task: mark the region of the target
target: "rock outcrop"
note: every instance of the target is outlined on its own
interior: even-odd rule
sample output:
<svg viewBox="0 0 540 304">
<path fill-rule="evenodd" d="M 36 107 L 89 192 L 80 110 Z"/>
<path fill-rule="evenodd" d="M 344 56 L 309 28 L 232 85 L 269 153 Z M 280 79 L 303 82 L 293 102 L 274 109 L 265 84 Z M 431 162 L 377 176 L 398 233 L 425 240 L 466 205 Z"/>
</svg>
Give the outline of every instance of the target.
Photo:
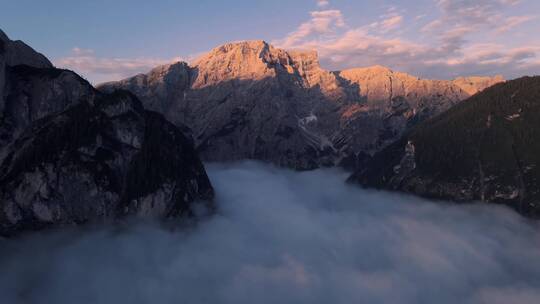
<svg viewBox="0 0 540 304">
<path fill-rule="evenodd" d="M 9 144 L 15 141 L 24 130 L 34 122 L 49 115 L 58 113 L 70 106 L 78 103 L 83 100 L 90 101 L 94 99 L 97 92 L 91 85 L 76 74 L 70 71 L 51 68 L 37 68 L 26 65 L 16 65 L 14 66 L 7 66 L 3 74 L 6 79 L 3 89 L 3 103 L 0 107 L 0 162 L 4 157 Z"/>
<path fill-rule="evenodd" d="M 140 75 L 117 82 L 102 84 L 97 88 L 105 92 L 111 92 L 117 89 L 129 90 L 138 96 L 145 106 L 162 113 L 175 124 L 186 125 L 192 129 L 197 147 L 204 159 L 212 161 L 224 161 L 248 158 L 262 160 L 298 169 L 310 169 L 322 166 L 357 163 L 359 156 L 369 156 L 400 137 L 409 126 L 443 111 L 469 96 L 476 84 L 482 86 L 493 81 L 489 79 L 462 82 L 467 91 L 450 81 L 422 80 L 403 73 L 397 73 L 383 67 L 376 67 L 335 72 L 326 71 L 320 67 L 316 52 L 286 51 L 272 46 L 263 41 L 246 41 L 220 46 L 203 56 L 191 66 L 185 63 L 177 63 L 157 68 L 145 75 Z"/>
<path fill-rule="evenodd" d="M 471 96 L 486 89 L 487 88 L 492 86 L 498 83 L 504 82 L 504 78 L 500 75 L 493 77 L 459 77 L 451 82 L 456 85 Z"/>
<path fill-rule="evenodd" d="M 5 33 L 0 28 L 0 114 L 4 111 L 5 106 L 4 95 L 4 89 L 6 78 L 6 68 L 10 66 L 24 65 L 41 68 L 49 68 L 53 67 L 49 60 L 44 56 L 34 50 L 23 42 L 21 41 L 11 41 Z"/>
<path fill-rule="evenodd" d="M 5 155 L 6 148 L 34 121 L 51 114 L 58 113 L 70 105 L 77 103 L 81 99 L 91 100 L 96 92 L 94 88 L 80 77 L 71 71 L 54 69 L 52 64 L 41 54 L 37 52 L 23 42 L 19 41 L 11 41 L 0 29 L 0 159 L 0 163 Z"/>
<path fill-rule="evenodd" d="M 0 29 L 0 53 L 2 56 L 2 63 L 9 66 L 22 65 L 26 65 L 34 67 L 43 68 L 49 68 L 53 67 L 52 63 L 43 55 L 37 52 L 29 46 L 23 42 L 19 40 L 14 41 L 10 40 L 6 34 Z"/>
<path fill-rule="evenodd" d="M 398 141 L 392 144 L 375 155 L 371 162 L 351 176 L 350 181 L 369 187 L 402 191 L 427 197 L 458 201 L 458 202 L 479 201 L 505 204 L 527 215 L 540 216 L 540 119 L 540 77 L 525 77 L 493 86 L 461 103 L 442 114 L 417 125 Z"/>
<path fill-rule="evenodd" d="M 23 59 L 1 57 L 3 65 L 2 107 L 0 113 L 0 235 L 10 235 L 23 231 L 52 226 L 72 225 L 81 223 L 110 221 L 130 215 L 163 218 L 194 214 L 195 202 L 201 202 L 200 206 L 211 207 L 213 190 L 204 168 L 194 148 L 192 139 L 158 113 L 145 110 L 137 97 L 130 93 L 120 91 L 109 94 L 99 93 L 87 82 L 71 71 L 55 69 L 36 52 L 33 60 L 31 53 L 25 51 Z M 4 51 L 12 46 L 24 44 L 9 42 L 1 44 Z"/>
<path fill-rule="evenodd" d="M 337 121 L 339 105 L 324 94 L 337 95 L 345 101 L 350 98 L 340 91 L 335 75 L 322 70 L 314 71 L 312 66 L 319 66 L 312 54 L 289 54 L 282 50 L 276 49 L 261 41 L 223 45 L 204 56 L 191 68 L 183 62 L 157 68 L 146 75 L 141 75 L 116 83 L 103 84 L 99 89 L 110 93 L 118 88 L 130 90 L 140 98 L 146 106 L 165 115 L 168 119 L 176 124 L 185 124 L 191 128 L 199 151 L 204 159 L 214 161 L 238 160 L 247 158 L 269 161 L 280 165 L 301 169 L 317 168 L 321 163 L 333 163 L 334 152 L 326 136 L 331 133 L 330 127 L 331 121 L 316 124 L 312 117 L 334 115 L 333 121 Z M 320 91 L 318 83 L 334 81 L 336 90 Z"/>
</svg>

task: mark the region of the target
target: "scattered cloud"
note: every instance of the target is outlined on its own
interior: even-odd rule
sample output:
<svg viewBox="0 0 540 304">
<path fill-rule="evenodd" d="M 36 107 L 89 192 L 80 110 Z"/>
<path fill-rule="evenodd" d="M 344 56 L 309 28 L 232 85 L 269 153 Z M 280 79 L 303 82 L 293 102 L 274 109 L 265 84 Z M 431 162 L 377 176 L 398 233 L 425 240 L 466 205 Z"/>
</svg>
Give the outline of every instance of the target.
<svg viewBox="0 0 540 304">
<path fill-rule="evenodd" d="M 73 56 L 77 56 L 81 57 L 88 56 L 93 56 L 94 54 L 94 50 L 89 49 L 85 49 L 77 47 L 74 47 L 71 52 Z"/>
<path fill-rule="evenodd" d="M 380 64 L 424 77 L 448 79 L 461 75 L 489 75 L 502 74 L 509 78 L 517 77 L 525 74 L 540 74 L 537 58 L 540 53 L 538 48 L 539 44 L 531 44 L 524 46 L 510 46 L 496 42 L 502 34 L 513 30 L 526 23 L 536 19 L 534 15 L 510 15 L 507 8 L 521 5 L 519 0 L 435 0 L 434 7 L 440 14 L 425 14 L 414 16 L 414 22 L 407 23 L 404 16 L 397 7 L 391 7 L 374 22 L 358 26 L 347 25 L 342 11 L 332 10 L 332 14 L 323 18 L 317 16 L 329 11 L 311 12 L 311 19 L 284 38 L 274 42 L 285 48 L 306 48 L 318 50 L 323 64 L 329 69 L 341 69 L 369 65 Z M 405 35 L 406 30 L 410 30 L 414 35 Z"/>
<path fill-rule="evenodd" d="M 183 60 L 180 57 L 167 59 L 155 58 L 116 58 L 98 57 L 93 50 L 76 47 L 71 50 L 71 55 L 59 59 L 54 62 L 56 66 L 73 70 L 82 76 L 89 79 L 95 84 L 106 81 L 122 79 L 140 73 L 147 72 L 153 68 L 160 65 Z"/>
<path fill-rule="evenodd" d="M 328 0 L 318 0 L 317 2 L 317 6 L 322 7 L 326 7 L 330 5 L 328 4 L 330 4 Z"/>
<path fill-rule="evenodd" d="M 523 8 L 524 2 L 517 0 L 433 0 L 433 6 L 414 15 L 407 15 L 408 8 L 401 8 L 397 6 L 382 6 L 382 13 L 362 22 L 346 19 L 346 13 L 338 9 L 329 9 L 330 1 L 321 0 L 316 2 L 319 9 L 309 13 L 309 18 L 284 37 L 273 41 L 277 46 L 290 49 L 297 48 L 318 50 L 321 57 L 321 62 L 326 68 L 335 70 L 379 64 L 423 77 L 448 79 L 463 75 L 489 75 L 502 74 L 507 78 L 512 78 L 527 74 L 539 74 L 540 41 L 530 41 L 513 44 L 503 43 L 504 39 L 512 41 L 515 36 L 523 35 L 522 31 L 530 25 L 537 25 L 539 17 L 532 12 L 521 14 L 513 8 Z M 74 48 L 69 56 L 54 61 L 57 66 L 72 69 L 96 83 L 111 80 L 116 80 L 149 70 L 156 66 L 178 60 L 178 58 L 127 58 L 99 57 L 93 50 Z"/>
<path fill-rule="evenodd" d="M 314 11 L 310 13 L 312 19 L 300 25 L 298 29 L 291 33 L 284 39 L 279 44 L 285 47 L 291 47 L 306 39 L 316 36 L 327 36 L 336 33 L 339 28 L 342 28 L 346 25 L 342 14 L 340 10 L 325 10 L 321 11 Z"/>
<path fill-rule="evenodd" d="M 390 14 L 385 14 L 380 17 L 380 20 L 372 23 L 369 26 L 372 30 L 381 33 L 387 33 L 397 28 L 402 24 L 404 20 L 403 16 L 397 13 L 388 13 Z"/>
<path fill-rule="evenodd" d="M 413 18 L 417 21 L 425 18 L 426 16 L 427 18 L 427 14 L 421 14 L 414 17 L 416 18 Z"/>
<path fill-rule="evenodd" d="M 400 25 L 403 21 L 403 16 L 397 15 L 396 15 L 386 19 L 381 22 L 381 26 L 385 32 L 396 27 Z"/>
<path fill-rule="evenodd" d="M 473 31 L 489 30 L 494 29 L 498 32 L 501 33 L 535 18 L 532 16 L 505 16 L 505 12 L 508 6 L 515 6 L 521 2 L 517 0 L 478 0 L 474 1 L 466 0 L 438 0 L 437 4 L 443 16 L 428 24 L 424 27 L 424 31 L 442 32 L 458 28 L 468 27 Z"/>
</svg>

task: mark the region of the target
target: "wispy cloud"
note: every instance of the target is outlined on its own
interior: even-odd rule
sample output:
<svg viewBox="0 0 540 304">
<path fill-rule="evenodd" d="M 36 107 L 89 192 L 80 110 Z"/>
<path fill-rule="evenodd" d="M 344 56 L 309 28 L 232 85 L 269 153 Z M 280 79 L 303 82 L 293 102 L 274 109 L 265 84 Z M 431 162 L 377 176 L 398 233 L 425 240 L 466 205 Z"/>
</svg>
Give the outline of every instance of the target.
<svg viewBox="0 0 540 304">
<path fill-rule="evenodd" d="M 317 6 L 322 7 L 326 7 L 330 5 L 328 4 L 330 4 L 328 0 L 318 0 L 317 2 Z"/>
<path fill-rule="evenodd" d="M 521 2 L 518 0 L 478 0 L 474 1 L 464 0 L 438 0 L 437 4 L 442 14 L 441 17 L 429 23 L 424 27 L 424 31 L 430 31 L 434 32 L 447 31 L 456 28 L 461 28 L 465 27 L 473 29 L 477 31 L 482 30 L 494 30 L 501 32 L 531 20 L 535 18 L 532 16 L 505 16 L 505 12 L 509 6 L 515 6 Z"/>
<path fill-rule="evenodd" d="M 117 80 L 140 73 L 147 72 L 157 66 L 183 60 L 179 57 L 166 59 L 158 58 L 129 58 L 107 57 L 100 57 L 95 54 L 94 50 L 76 47 L 71 50 L 71 55 L 59 59 L 54 62 L 56 66 L 73 70 L 84 77 L 89 79 L 94 83 L 98 83 L 111 80 Z"/>
<path fill-rule="evenodd" d="M 534 16 L 513 16 L 506 18 L 498 27 L 496 32 L 500 34 L 508 31 L 526 22 L 536 19 L 536 17 Z"/>
<path fill-rule="evenodd" d="M 397 28 L 403 23 L 404 19 L 404 17 L 397 13 L 394 12 L 380 16 L 380 20 L 372 23 L 368 26 L 373 30 L 382 33 L 387 33 Z"/>
<path fill-rule="evenodd" d="M 519 36 L 523 30 L 532 25 L 538 25 L 538 17 L 533 10 L 523 15 L 525 4 L 518 0 L 433 0 L 431 7 L 427 6 L 428 10 L 416 11 L 410 15 L 410 7 L 384 6 L 381 13 L 360 23 L 358 19 L 346 18 L 348 13 L 331 7 L 330 1 L 315 1 L 319 9 L 309 12 L 309 18 L 283 38 L 274 40 L 273 43 L 285 48 L 317 49 L 326 68 L 333 69 L 341 69 L 378 64 L 384 65 L 423 77 L 438 78 L 451 78 L 462 75 L 485 75 L 502 74 L 509 78 L 527 74 L 540 74 L 539 52 L 540 40 L 511 44 L 502 43 L 501 38 L 513 41 L 514 35 Z M 180 58 L 145 57 L 141 58 L 120 58 L 100 55 L 91 50 L 74 48 L 69 56 L 55 60 L 57 66 L 72 69 L 95 82 L 121 79 L 138 73 L 145 72 L 158 65 L 169 63 Z"/>
<path fill-rule="evenodd" d="M 530 15 L 507 15 L 507 9 L 520 4 L 519 0 L 437 0 L 433 3 L 440 14 L 420 15 L 411 18 L 416 22 L 407 22 L 405 17 L 396 6 L 389 9 L 374 22 L 358 26 L 347 24 L 343 13 L 339 10 L 311 12 L 311 19 L 286 37 L 274 42 L 285 48 L 301 48 L 318 49 L 322 63 L 331 69 L 339 69 L 380 64 L 422 76 L 436 78 L 451 78 L 465 74 L 502 74 L 509 78 L 525 74 L 540 73 L 540 67 L 536 58 L 540 54 L 539 45 L 533 44 L 509 47 L 489 39 L 515 29 L 537 17 Z M 417 37 L 401 35 L 406 28 L 415 32 Z M 420 25 L 420 31 L 414 27 Z M 320 14 L 327 16 L 321 19 Z"/>
<path fill-rule="evenodd" d="M 291 47 L 303 41 L 316 35 L 323 36 L 336 33 L 339 28 L 342 28 L 346 25 L 342 14 L 340 10 L 323 10 L 321 11 L 314 11 L 310 13 L 311 17 L 309 21 L 302 24 L 293 32 L 289 34 L 286 38 L 278 43 L 286 47 Z"/>
</svg>

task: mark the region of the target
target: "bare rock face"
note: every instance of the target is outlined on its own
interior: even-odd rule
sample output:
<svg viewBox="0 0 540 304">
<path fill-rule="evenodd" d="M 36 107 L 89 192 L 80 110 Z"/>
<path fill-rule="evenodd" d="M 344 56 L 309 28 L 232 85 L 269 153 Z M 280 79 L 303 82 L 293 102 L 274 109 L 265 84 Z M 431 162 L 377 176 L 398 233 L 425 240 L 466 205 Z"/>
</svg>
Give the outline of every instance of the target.
<svg viewBox="0 0 540 304">
<path fill-rule="evenodd" d="M 53 66 L 47 58 L 34 50 L 23 42 L 21 41 L 11 41 L 5 33 L 0 28 L 0 113 L 4 107 L 4 89 L 6 78 L 5 79 L 6 68 L 10 66 L 25 65 L 41 68 L 51 68 Z"/>
<path fill-rule="evenodd" d="M 34 121 L 50 114 L 57 113 L 63 110 L 68 106 L 76 103 L 81 99 L 92 99 L 96 91 L 87 82 L 71 71 L 54 69 L 51 63 L 42 54 L 38 53 L 21 41 L 11 41 L 0 29 L 0 163 L 5 155 L 5 150 L 11 142 L 19 136 L 22 131 Z"/>
<path fill-rule="evenodd" d="M 179 124 L 181 123 L 182 110 L 179 100 L 183 100 L 191 84 L 191 68 L 185 63 L 179 62 L 173 64 L 157 67 L 147 74 L 140 74 L 136 76 L 122 81 L 103 84 L 100 86 L 110 88 L 110 92 L 117 89 L 130 88 L 130 91 L 144 101 L 144 108 L 162 113 L 169 120 Z"/>
<path fill-rule="evenodd" d="M 379 66 L 347 70 L 340 72 L 340 76 L 350 81 L 359 85 L 361 91 L 360 94 L 366 98 L 368 103 L 372 107 L 377 107 L 384 108 L 389 106 L 397 99 L 403 99 L 409 104 L 411 108 L 424 108 L 432 105 L 436 107 L 443 105 L 451 106 L 452 104 L 469 96 L 469 94 L 449 81 L 425 80 L 403 73 L 393 71 L 385 67 Z"/>
<path fill-rule="evenodd" d="M 26 65 L 34 67 L 43 68 L 49 68 L 53 67 L 50 61 L 43 55 L 37 52 L 29 46 L 23 42 L 18 40 L 14 41 L 10 40 L 6 34 L 0 29 L 0 54 L 2 57 L 2 62 L 6 65 L 10 66 L 21 65 Z"/>
<path fill-rule="evenodd" d="M 198 60 L 193 67 L 180 63 L 155 69 L 146 75 L 141 75 L 116 83 L 110 83 L 100 86 L 100 90 L 111 92 L 120 88 L 132 91 L 150 108 L 166 115 L 168 119 L 178 125 L 188 125 L 192 130 L 198 150 L 204 159 L 215 161 L 239 160 L 249 158 L 269 161 L 280 165 L 301 169 L 317 168 L 322 163 L 333 164 L 334 153 L 325 134 L 332 130 L 319 130 L 320 126 L 311 118 L 320 113 L 333 113 L 337 120 L 338 106 L 334 100 L 330 100 L 325 94 L 341 95 L 344 100 L 348 98 L 340 89 L 335 75 L 318 68 L 315 55 L 296 53 L 292 56 L 261 41 L 255 41 L 223 45 Z M 335 90 L 321 92 L 318 83 L 333 81 Z M 320 125 L 329 129 L 331 122 L 322 121 Z"/>
<path fill-rule="evenodd" d="M 228 161 L 248 158 L 262 160 L 297 169 L 310 169 L 322 166 L 344 165 L 355 166 L 359 158 L 375 153 L 400 137 L 409 126 L 443 111 L 471 95 L 466 91 L 450 81 L 422 80 L 403 73 L 397 73 L 383 67 L 376 67 L 335 72 L 331 72 L 321 69 L 316 51 L 287 51 L 276 48 L 263 41 L 247 41 L 227 44 L 216 48 L 200 58 L 191 67 L 183 62 L 156 68 L 148 74 L 136 76 L 122 81 L 103 84 L 98 87 L 102 91 L 111 92 L 117 89 L 126 89 L 137 95 L 146 106 L 163 114 L 176 125 L 186 125 L 193 130 L 196 146 L 204 159 L 212 161 Z M 484 86 L 486 82 L 469 80 L 467 90 L 476 85 Z"/>
<path fill-rule="evenodd" d="M 456 85 L 466 92 L 471 96 L 488 88 L 498 83 L 504 82 L 504 78 L 500 75 L 493 77 L 459 77 L 451 82 Z"/>
<path fill-rule="evenodd" d="M 525 77 L 493 86 L 461 103 L 440 115 L 417 125 L 408 131 L 402 138 L 375 154 L 372 160 L 353 174 L 349 181 L 369 187 L 407 192 L 426 197 L 464 202 L 476 201 L 505 204 L 526 215 L 536 217 L 540 216 L 540 122 L 540 77 Z"/>
<path fill-rule="evenodd" d="M 0 126 L 0 235 L 10 235 L 23 231 L 52 226 L 72 225 L 81 223 L 111 221 L 130 215 L 163 218 L 191 215 L 197 207 L 196 202 L 208 201 L 197 205 L 211 208 L 213 190 L 202 164 L 194 148 L 192 139 L 158 113 L 145 110 L 139 100 L 132 93 L 119 91 L 112 94 L 104 94 L 97 91 L 87 82 L 72 72 L 48 67 L 24 65 L 6 65 L 2 74 L 4 81 Z"/>
<path fill-rule="evenodd" d="M 197 89 L 220 84 L 229 81 L 248 81 L 255 82 L 264 80 L 268 78 L 281 78 L 286 82 L 293 82 L 288 85 L 297 85 L 306 89 L 318 87 L 325 96 L 334 100 L 340 98 L 344 100 L 349 97 L 341 86 L 338 79 L 334 74 L 324 70 L 320 67 L 317 53 L 313 51 L 294 51 L 288 52 L 274 47 L 263 41 L 245 41 L 247 42 L 231 43 L 216 48 L 199 59 L 194 64 L 195 75 L 192 88 Z"/>
<path fill-rule="evenodd" d="M 0 234 L 8 234 L 22 230 L 39 228 L 51 225 L 68 225 L 96 221 L 106 221 L 129 215 L 161 218 L 188 215 L 192 212 L 191 202 L 195 200 L 208 200 L 212 198 L 213 192 L 203 166 L 193 148 L 191 141 L 171 123 L 167 122 L 160 114 L 144 110 L 137 98 L 126 92 L 117 92 L 111 95 L 100 95 L 93 104 L 85 101 L 71 107 L 59 114 L 46 117 L 27 129 L 11 147 L 8 155 L 0 168 L 0 196 L 2 203 L 0 214 Z"/>
<path fill-rule="evenodd" d="M 409 128 L 426 119 L 437 115 L 447 110 L 459 102 L 484 89 L 503 80 L 499 77 L 480 77 L 462 78 L 452 81 L 420 79 L 405 73 L 395 72 L 385 67 L 379 66 L 352 69 L 339 72 L 340 76 L 359 87 L 359 94 L 365 102 L 347 106 L 342 112 L 343 134 L 352 139 L 346 140 L 349 150 L 373 154 L 395 141 Z"/>
<path fill-rule="evenodd" d="M 90 84 L 71 71 L 48 68 L 37 68 L 25 65 L 18 65 L 14 66 L 7 66 L 4 73 L 6 80 L 3 90 L 5 94 L 3 99 L 4 103 L 0 107 L 0 115 L 2 122 L 0 126 L 0 161 L 4 158 L 8 145 L 18 138 L 21 133 L 35 121 L 52 114 L 58 113 L 73 105 L 85 100 L 90 102 L 94 99 L 97 92 Z"/>
</svg>

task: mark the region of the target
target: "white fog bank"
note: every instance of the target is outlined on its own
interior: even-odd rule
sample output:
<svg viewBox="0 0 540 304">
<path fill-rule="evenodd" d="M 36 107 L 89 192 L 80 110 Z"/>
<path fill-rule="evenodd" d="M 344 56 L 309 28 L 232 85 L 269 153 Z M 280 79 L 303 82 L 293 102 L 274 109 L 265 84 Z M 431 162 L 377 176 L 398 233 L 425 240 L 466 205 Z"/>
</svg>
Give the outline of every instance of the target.
<svg viewBox="0 0 540 304">
<path fill-rule="evenodd" d="M 148 224 L 142 224 L 82 232 L 50 232 L 14 240 L 0 241 L 0 303 L 50 303 L 61 304 L 130 303 L 389 303 L 480 303 L 484 304 L 513 303 L 540 303 L 540 224 L 525 219 L 505 208 L 494 206 L 450 205 L 426 202 L 416 198 L 394 194 L 368 191 L 344 184 L 346 174 L 333 170 L 298 173 L 251 162 L 232 165 L 209 165 L 208 170 L 217 194 L 218 214 L 192 228 L 173 231 Z"/>
</svg>

